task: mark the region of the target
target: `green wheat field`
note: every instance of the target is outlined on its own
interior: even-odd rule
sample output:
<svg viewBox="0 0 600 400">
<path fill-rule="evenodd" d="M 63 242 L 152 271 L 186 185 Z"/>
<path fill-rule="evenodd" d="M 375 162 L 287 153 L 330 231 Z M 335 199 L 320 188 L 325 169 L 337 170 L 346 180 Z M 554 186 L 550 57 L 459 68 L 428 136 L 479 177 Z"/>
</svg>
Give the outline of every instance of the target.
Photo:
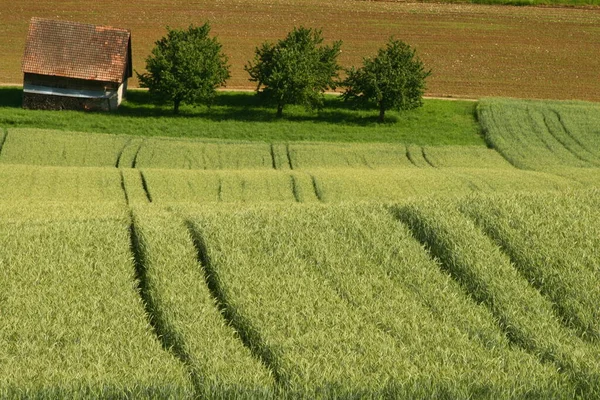
<svg viewBox="0 0 600 400">
<path fill-rule="evenodd" d="M 155 111 L 132 107 L 116 115 L 74 114 L 62 121 L 54 114 L 0 106 L 0 398 L 115 398 L 498 399 L 600 398 L 600 104 L 579 102 L 485 99 L 476 103 L 427 100 L 423 110 L 392 116 L 392 122 L 379 127 L 365 111 L 312 115 L 300 111 L 279 123 L 246 110 L 227 117 L 227 107 L 195 111 L 181 117 L 147 117 Z M 228 94 L 244 103 L 245 95 Z"/>
</svg>

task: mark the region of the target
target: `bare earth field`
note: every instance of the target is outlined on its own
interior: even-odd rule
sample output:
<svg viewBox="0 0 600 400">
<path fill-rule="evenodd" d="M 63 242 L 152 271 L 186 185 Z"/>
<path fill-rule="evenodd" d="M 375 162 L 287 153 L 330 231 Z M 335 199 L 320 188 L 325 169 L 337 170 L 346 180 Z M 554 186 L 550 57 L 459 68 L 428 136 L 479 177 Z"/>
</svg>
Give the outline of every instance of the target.
<svg viewBox="0 0 600 400">
<path fill-rule="evenodd" d="M 0 83 L 17 83 L 21 81 L 20 65 L 29 18 L 35 16 L 116 26 L 131 29 L 133 38 L 134 68 L 141 71 L 154 42 L 165 34 L 165 26 L 184 27 L 209 21 L 230 59 L 232 75 L 228 88 L 252 88 L 242 67 L 252 56 L 254 48 L 265 40 L 275 40 L 284 36 L 292 27 L 301 25 L 322 28 L 327 40 L 344 40 L 341 62 L 346 66 L 360 63 L 362 57 L 372 54 L 392 35 L 416 47 L 421 57 L 432 70 L 427 92 L 429 96 L 460 97 L 505 96 L 531 98 L 576 99 L 600 101 L 600 8 L 550 8 L 357 1 L 345 0 L 326 2 L 319 0 L 199 0 L 123 1 L 109 0 L 93 2 L 77 0 L 63 1 L 0 0 Z"/>
</svg>

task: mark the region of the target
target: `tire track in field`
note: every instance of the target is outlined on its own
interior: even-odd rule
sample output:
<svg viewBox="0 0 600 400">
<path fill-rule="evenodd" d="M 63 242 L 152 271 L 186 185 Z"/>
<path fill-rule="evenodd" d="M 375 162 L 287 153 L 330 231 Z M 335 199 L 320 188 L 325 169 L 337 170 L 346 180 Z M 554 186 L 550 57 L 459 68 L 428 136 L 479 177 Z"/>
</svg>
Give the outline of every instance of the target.
<svg viewBox="0 0 600 400">
<path fill-rule="evenodd" d="M 434 168 L 437 168 L 428 157 L 425 151 L 425 148 L 423 147 L 421 147 L 421 150 L 422 156 L 426 163 L 430 166 Z"/>
<path fill-rule="evenodd" d="M 149 203 L 152 203 L 152 198 L 151 194 L 149 190 L 148 184 L 145 176 L 143 172 L 140 169 L 140 176 L 143 190 Z"/>
<path fill-rule="evenodd" d="M 419 167 L 412 156 L 411 152 L 410 151 L 408 146 L 406 146 L 405 149 L 405 155 L 409 162 L 416 167 Z"/>
<path fill-rule="evenodd" d="M 556 134 L 548 121 L 548 117 L 542 112 L 542 117 L 547 131 L 549 135 L 557 141 L 571 156 L 587 165 L 592 164 L 591 162 L 585 159 L 568 145 L 566 141 L 561 138 L 558 134 Z"/>
<path fill-rule="evenodd" d="M 185 369 L 191 377 L 191 381 L 197 398 L 202 392 L 200 385 L 201 378 L 194 369 L 191 355 L 186 351 L 183 339 L 169 327 L 164 318 L 155 298 L 152 295 L 149 284 L 147 274 L 147 255 L 145 251 L 146 247 L 137 227 L 135 215 L 130 207 L 129 220 L 130 251 L 133 256 L 133 260 L 135 276 L 135 282 L 144 307 L 148 322 L 152 329 L 163 350 L 171 354 L 183 364 Z"/>
<path fill-rule="evenodd" d="M 360 158 L 363 165 L 372 170 L 375 169 L 368 161 L 366 157 L 364 155 L 360 155 Z"/>
<path fill-rule="evenodd" d="M 568 145 L 566 141 L 562 140 L 559 135 L 555 134 L 553 130 L 548 122 L 548 117 L 544 114 L 543 116 L 544 122 L 549 133 L 553 137 L 570 153 L 579 160 L 589 165 L 596 166 L 600 165 L 595 159 L 595 155 L 586 148 L 586 146 L 577 139 L 576 136 L 572 135 L 568 129 L 567 129 L 558 112 L 554 110 L 549 110 L 555 117 L 561 127 L 562 132 L 565 136 L 569 138 L 580 147 L 583 151 L 591 156 L 591 159 L 585 158 L 573 149 L 572 150 L 572 146 Z"/>
<path fill-rule="evenodd" d="M 435 167 L 427 158 L 424 148 L 425 147 L 413 145 L 406 145 L 405 148 L 406 148 L 405 155 L 409 162 L 415 167 L 420 168 Z"/>
<path fill-rule="evenodd" d="M 131 142 L 132 142 L 133 138 L 131 138 L 126 141 L 126 142 L 122 147 L 119 152 L 118 151 L 117 158 L 115 164 L 115 168 L 119 168 L 120 166 L 121 159 L 124 151 Z"/>
<path fill-rule="evenodd" d="M 581 339 L 593 342 L 598 341 L 598 334 L 589 328 L 585 322 L 567 305 L 563 304 L 554 297 L 551 292 L 544 288 L 544 280 L 534 274 L 529 272 L 534 269 L 532 265 L 527 260 L 522 258 L 510 243 L 510 242 L 496 227 L 488 226 L 475 218 L 468 213 L 463 213 L 464 216 L 472 221 L 488 239 L 496 245 L 505 256 L 509 259 L 511 264 L 528 283 L 532 287 L 553 304 L 553 309 L 558 319 L 565 328 L 574 330 Z M 564 293 L 567 289 L 564 289 L 560 291 Z"/>
<path fill-rule="evenodd" d="M 219 311 L 225 320 L 226 324 L 234 329 L 237 333 L 239 338 L 244 346 L 249 349 L 250 353 L 266 367 L 271 373 L 275 381 L 276 386 L 280 388 L 285 386 L 284 371 L 282 371 L 278 365 L 276 357 L 272 350 L 261 336 L 258 330 L 242 315 L 237 312 L 236 308 L 231 305 L 222 286 L 217 272 L 213 265 L 207 250 L 206 244 L 199 230 L 192 220 L 186 219 L 185 224 L 192 239 L 197 255 L 197 259 L 205 278 L 205 282 L 212 296 Z"/>
<path fill-rule="evenodd" d="M 286 154 L 288 163 L 290 170 L 293 170 L 294 168 L 291 155 L 290 148 L 289 144 L 286 144 Z"/>
<path fill-rule="evenodd" d="M 510 260 L 494 266 L 499 272 L 479 270 L 483 258 L 490 258 L 492 263 L 507 258 L 501 251 L 498 259 L 494 250 L 500 250 L 497 244 L 466 216 L 460 210 L 456 210 L 465 224 L 459 228 L 454 226 L 458 221 L 436 221 L 437 218 L 410 206 L 392 207 L 390 211 L 398 221 L 408 227 L 412 235 L 423 247 L 431 259 L 437 262 L 441 269 L 451 276 L 475 302 L 484 304 L 497 319 L 498 327 L 503 331 L 510 342 L 535 357 L 542 363 L 550 363 L 574 385 L 574 397 L 589 398 L 597 398 L 594 394 L 600 393 L 600 365 L 597 358 L 598 352 L 597 347 L 588 345 L 562 324 L 549 303 L 539 291 L 527 281 L 509 279 L 505 272 L 514 271 L 510 276 L 520 275 Z M 475 235 L 482 239 L 478 243 L 484 243 L 484 255 L 472 250 L 477 246 L 469 235 Z M 508 280 L 500 287 L 495 277 L 499 274 Z M 473 258 L 474 253 L 480 257 Z M 500 294 L 499 290 L 507 293 Z"/>
<path fill-rule="evenodd" d="M 270 152 L 272 167 L 274 170 L 278 170 L 277 165 L 275 152 L 274 145 L 272 142 L 270 145 Z"/>
<path fill-rule="evenodd" d="M 302 196 L 300 191 L 300 187 L 298 183 L 297 179 L 295 175 L 291 174 L 290 177 L 292 194 L 296 202 L 300 203 L 303 202 Z"/>
<path fill-rule="evenodd" d="M 598 162 L 598 155 L 594 152 L 590 150 L 586 144 L 579 140 L 579 138 L 571 132 L 566 125 L 561 116 L 559 112 L 553 109 L 549 110 L 555 114 L 565 133 L 576 143 L 587 153 L 591 155 L 594 161 L 594 165 L 600 165 L 600 162 Z"/>
<path fill-rule="evenodd" d="M 137 161 L 139 153 L 142 148 L 146 142 L 148 138 L 144 138 L 138 147 L 133 158 L 131 168 L 136 168 L 137 166 Z"/>
<path fill-rule="evenodd" d="M 223 178 L 220 177 L 218 182 L 218 186 L 217 197 L 218 202 L 223 202 Z"/>
<path fill-rule="evenodd" d="M 481 192 L 485 190 L 482 187 L 478 185 L 465 174 L 460 173 L 449 169 L 445 169 L 444 172 L 456 177 L 457 179 L 463 183 L 473 192 Z M 490 184 L 486 182 L 487 187 L 493 191 L 494 190 Z"/>
<path fill-rule="evenodd" d="M 521 150 L 530 146 L 525 142 L 521 136 L 513 134 L 513 130 L 506 127 L 500 128 L 503 125 L 497 121 L 503 119 L 498 116 L 497 106 L 493 105 L 488 105 L 484 110 L 478 106 L 476 110 L 476 117 L 478 122 L 481 127 L 485 142 L 489 148 L 493 149 L 501 155 L 509 164 L 518 169 L 531 169 L 526 162 L 528 153 Z M 502 129 L 505 131 L 505 135 L 499 135 L 496 131 Z M 519 142 L 518 147 L 510 144 L 515 142 Z M 505 144 L 499 143 L 499 141 Z"/>
<path fill-rule="evenodd" d="M 2 128 L 2 130 L 3 134 L 1 139 L 0 140 L 0 155 L 1 157 L 2 150 L 6 140 L 8 136 L 8 131 L 6 128 Z"/>
<path fill-rule="evenodd" d="M 544 146 L 549 153 L 555 161 L 561 161 L 561 158 L 551 146 L 546 139 L 544 134 L 535 128 L 540 125 L 536 122 L 533 112 L 539 112 L 538 110 L 534 110 L 530 107 L 527 107 L 526 110 L 530 123 L 530 128 L 531 126 L 533 132 L 538 139 Z M 531 153 L 527 156 L 528 160 L 531 156 L 531 155 L 536 153 Z M 543 112 L 542 115 L 543 118 Z"/>
<path fill-rule="evenodd" d="M 311 174 L 310 176 L 315 196 L 320 202 L 324 202 L 325 201 L 323 192 L 320 184 L 318 181 L 317 177 Z"/>
<path fill-rule="evenodd" d="M 127 206 L 131 205 L 130 204 L 130 201 L 128 193 L 126 188 L 124 175 L 122 170 L 119 170 L 120 176 L 120 182 L 121 188 L 123 192 L 124 196 Z"/>
</svg>

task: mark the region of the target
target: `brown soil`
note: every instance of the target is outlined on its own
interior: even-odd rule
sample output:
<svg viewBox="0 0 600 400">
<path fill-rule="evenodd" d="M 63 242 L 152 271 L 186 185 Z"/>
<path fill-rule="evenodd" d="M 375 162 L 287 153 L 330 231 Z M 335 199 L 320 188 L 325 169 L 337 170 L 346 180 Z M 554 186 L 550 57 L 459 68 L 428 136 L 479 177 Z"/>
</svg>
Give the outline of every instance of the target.
<svg viewBox="0 0 600 400">
<path fill-rule="evenodd" d="M 110 0 L 92 2 L 80 0 L 65 1 L 0 0 L 0 82 L 21 82 L 20 65 L 29 18 L 35 16 L 109 25 L 131 29 L 133 38 L 134 68 L 140 71 L 144 69 L 144 61 L 154 44 L 165 32 L 164 26 L 185 27 L 192 23 L 198 25 L 208 20 L 230 58 L 232 77 L 228 83 L 228 88 L 253 88 L 242 66 L 252 57 L 254 48 L 265 40 L 273 41 L 284 36 L 292 27 L 301 25 L 322 28 L 327 40 L 344 40 L 341 62 L 344 66 L 358 65 L 364 57 L 375 53 L 391 35 L 416 47 L 420 56 L 433 73 L 429 79 L 427 94 L 431 96 L 476 98 L 486 96 L 506 96 L 532 98 L 577 99 L 600 101 L 600 9 L 518 7 L 339 0 L 330 2 L 319 0 L 183 0 L 122 1 Z"/>
</svg>

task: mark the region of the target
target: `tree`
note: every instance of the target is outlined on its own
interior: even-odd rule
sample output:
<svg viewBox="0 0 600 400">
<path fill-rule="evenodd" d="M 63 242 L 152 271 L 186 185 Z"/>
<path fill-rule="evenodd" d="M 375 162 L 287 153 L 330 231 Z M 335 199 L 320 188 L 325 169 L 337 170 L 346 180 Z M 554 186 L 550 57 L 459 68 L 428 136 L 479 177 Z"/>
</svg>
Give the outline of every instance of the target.
<svg viewBox="0 0 600 400">
<path fill-rule="evenodd" d="M 347 71 L 347 77 L 342 84 L 347 88 L 343 94 L 344 100 L 356 102 L 363 105 L 375 103 L 379 110 L 379 122 L 384 122 L 385 112 L 390 109 L 403 110 L 413 109 L 422 106 L 422 98 L 425 88 L 425 79 L 431 74 L 431 70 L 425 70 L 423 64 L 416 55 L 416 51 L 404 42 L 390 38 L 385 48 L 381 48 L 375 58 L 364 58 L 362 67 L 357 69 L 353 67 Z"/>
<path fill-rule="evenodd" d="M 337 58 L 340 52 L 342 42 L 338 41 L 329 46 L 322 45 L 323 40 L 321 30 L 301 27 L 292 29 L 285 39 L 278 41 L 275 45 L 267 42 L 256 48 L 253 62 L 248 62 L 244 68 L 250 74 L 250 81 L 257 82 L 257 92 L 268 101 L 274 103 L 277 107 L 277 117 L 281 117 L 285 105 L 292 104 L 302 104 L 309 108 L 319 108 L 323 106 L 324 91 L 330 88 L 335 89 L 338 72 L 341 68 L 337 63 Z M 261 86 L 265 86 L 261 93 Z"/>
<path fill-rule="evenodd" d="M 151 54 L 146 60 L 146 73 L 137 75 L 142 87 L 148 88 L 150 93 L 160 102 L 172 102 L 174 106 L 174 113 L 178 114 L 180 103 L 194 104 L 199 103 L 209 104 L 215 96 L 216 88 L 223 85 L 230 76 L 229 68 L 226 55 L 221 52 L 222 45 L 214 38 L 209 37 L 210 29 L 209 23 L 199 27 L 190 26 L 187 30 L 180 30 L 167 28 L 167 36 L 156 42 Z"/>
</svg>

